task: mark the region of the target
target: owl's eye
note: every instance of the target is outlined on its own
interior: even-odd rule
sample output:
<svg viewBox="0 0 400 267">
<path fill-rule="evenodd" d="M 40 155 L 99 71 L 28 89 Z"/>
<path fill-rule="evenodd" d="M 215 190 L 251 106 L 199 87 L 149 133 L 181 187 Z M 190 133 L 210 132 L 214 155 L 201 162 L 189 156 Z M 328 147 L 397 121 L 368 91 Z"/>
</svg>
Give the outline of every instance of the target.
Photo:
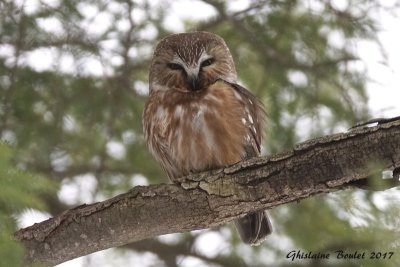
<svg viewBox="0 0 400 267">
<path fill-rule="evenodd" d="M 205 60 L 201 63 L 201 68 L 206 67 L 214 63 L 215 61 L 215 59 L 214 58 L 210 58 Z"/>
<path fill-rule="evenodd" d="M 170 68 L 172 70 L 183 70 L 183 67 L 180 65 L 176 63 L 169 63 L 167 64 L 168 68 Z"/>
</svg>

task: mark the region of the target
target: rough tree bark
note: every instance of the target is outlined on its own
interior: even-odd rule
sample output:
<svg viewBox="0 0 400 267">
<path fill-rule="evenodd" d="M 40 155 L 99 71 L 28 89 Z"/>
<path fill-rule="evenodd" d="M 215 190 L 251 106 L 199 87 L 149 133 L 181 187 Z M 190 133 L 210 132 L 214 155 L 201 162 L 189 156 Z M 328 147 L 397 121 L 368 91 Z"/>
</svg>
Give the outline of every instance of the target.
<svg viewBox="0 0 400 267">
<path fill-rule="evenodd" d="M 365 179 L 377 172 L 391 168 L 397 176 L 400 166 L 400 119 L 396 118 L 371 127 L 360 126 L 347 132 L 313 139 L 297 145 L 289 151 L 274 156 L 255 158 L 221 169 L 191 175 L 180 179 L 180 184 L 165 184 L 136 187 L 127 192 L 106 201 L 77 207 L 48 220 L 18 231 L 15 236 L 26 248 L 26 260 L 30 262 L 39 261 L 49 265 L 53 265 L 97 251 L 164 234 L 189 231 L 211 227 L 224 224 L 246 213 L 261 209 L 267 209 L 317 194 L 330 192 L 343 188 L 348 183 Z M 391 186 L 398 186 L 398 179 L 391 179 Z"/>
</svg>

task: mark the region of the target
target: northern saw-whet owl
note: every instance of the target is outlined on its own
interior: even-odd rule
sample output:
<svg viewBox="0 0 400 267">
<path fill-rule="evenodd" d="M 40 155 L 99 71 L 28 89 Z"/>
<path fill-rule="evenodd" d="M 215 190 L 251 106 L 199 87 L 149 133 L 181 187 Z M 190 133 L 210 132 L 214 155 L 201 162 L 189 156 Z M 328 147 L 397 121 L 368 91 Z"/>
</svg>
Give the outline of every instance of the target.
<svg viewBox="0 0 400 267">
<path fill-rule="evenodd" d="M 149 77 L 150 91 L 143 115 L 144 136 L 151 154 L 161 165 L 172 182 L 177 178 L 193 173 L 217 168 L 232 164 L 248 158 L 259 156 L 265 121 L 265 112 L 262 104 L 251 92 L 237 84 L 237 76 L 234 62 L 227 46 L 222 38 L 214 34 L 206 32 L 191 32 L 171 35 L 161 40 L 156 47 L 151 63 Z M 258 211 L 246 215 L 234 222 L 243 242 L 250 244 L 259 244 L 273 230 L 265 211 Z"/>
</svg>

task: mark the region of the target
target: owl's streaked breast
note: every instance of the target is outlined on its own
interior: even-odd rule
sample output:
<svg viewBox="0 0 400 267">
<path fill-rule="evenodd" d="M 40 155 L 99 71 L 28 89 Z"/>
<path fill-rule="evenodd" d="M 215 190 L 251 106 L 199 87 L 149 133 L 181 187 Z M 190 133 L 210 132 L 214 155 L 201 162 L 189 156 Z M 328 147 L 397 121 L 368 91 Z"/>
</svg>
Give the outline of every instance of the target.
<svg viewBox="0 0 400 267">
<path fill-rule="evenodd" d="M 146 107 L 144 115 L 153 114 L 153 118 L 147 118 L 145 126 L 145 136 L 148 141 L 150 150 L 153 155 L 161 164 L 171 179 L 189 174 L 191 172 L 195 172 L 223 166 L 237 162 L 245 157 L 245 146 L 249 138 L 249 129 L 245 122 L 248 122 L 249 118 L 240 96 L 230 85 L 224 82 L 217 82 L 199 94 L 182 96 L 182 92 L 160 93 L 151 97 L 159 99 Z"/>
</svg>

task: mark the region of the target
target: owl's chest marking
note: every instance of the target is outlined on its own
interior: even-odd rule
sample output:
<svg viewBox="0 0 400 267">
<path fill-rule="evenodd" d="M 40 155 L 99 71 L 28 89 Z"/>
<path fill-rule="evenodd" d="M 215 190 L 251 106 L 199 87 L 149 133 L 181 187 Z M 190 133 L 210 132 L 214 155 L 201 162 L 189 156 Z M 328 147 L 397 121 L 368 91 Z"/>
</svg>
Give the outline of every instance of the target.
<svg viewBox="0 0 400 267">
<path fill-rule="evenodd" d="M 185 106 L 179 106 L 175 108 L 174 117 L 177 121 L 172 123 L 177 125 L 175 134 L 173 136 L 176 140 L 171 140 L 171 147 L 176 147 L 176 152 L 179 153 L 184 150 L 184 146 L 190 148 L 190 153 L 200 153 L 202 152 L 212 154 L 214 149 L 217 149 L 217 145 L 215 142 L 215 134 L 213 131 L 213 127 L 209 123 L 211 117 L 214 116 L 215 109 L 208 104 L 203 102 L 198 103 L 192 103 Z"/>
<path fill-rule="evenodd" d="M 244 147 L 245 142 L 248 142 L 248 129 L 246 125 L 243 121 L 245 114 L 245 109 L 241 102 L 239 97 L 235 94 L 232 88 L 227 87 L 223 84 L 218 87 L 211 86 L 206 93 L 197 99 L 180 104 L 174 105 L 166 117 L 167 123 L 166 133 L 169 133 L 165 137 L 170 149 L 170 156 L 181 170 L 182 175 L 186 174 L 191 171 L 197 171 L 231 164 L 241 160 L 245 152 Z M 163 128 L 163 123 L 158 127 Z"/>
</svg>

